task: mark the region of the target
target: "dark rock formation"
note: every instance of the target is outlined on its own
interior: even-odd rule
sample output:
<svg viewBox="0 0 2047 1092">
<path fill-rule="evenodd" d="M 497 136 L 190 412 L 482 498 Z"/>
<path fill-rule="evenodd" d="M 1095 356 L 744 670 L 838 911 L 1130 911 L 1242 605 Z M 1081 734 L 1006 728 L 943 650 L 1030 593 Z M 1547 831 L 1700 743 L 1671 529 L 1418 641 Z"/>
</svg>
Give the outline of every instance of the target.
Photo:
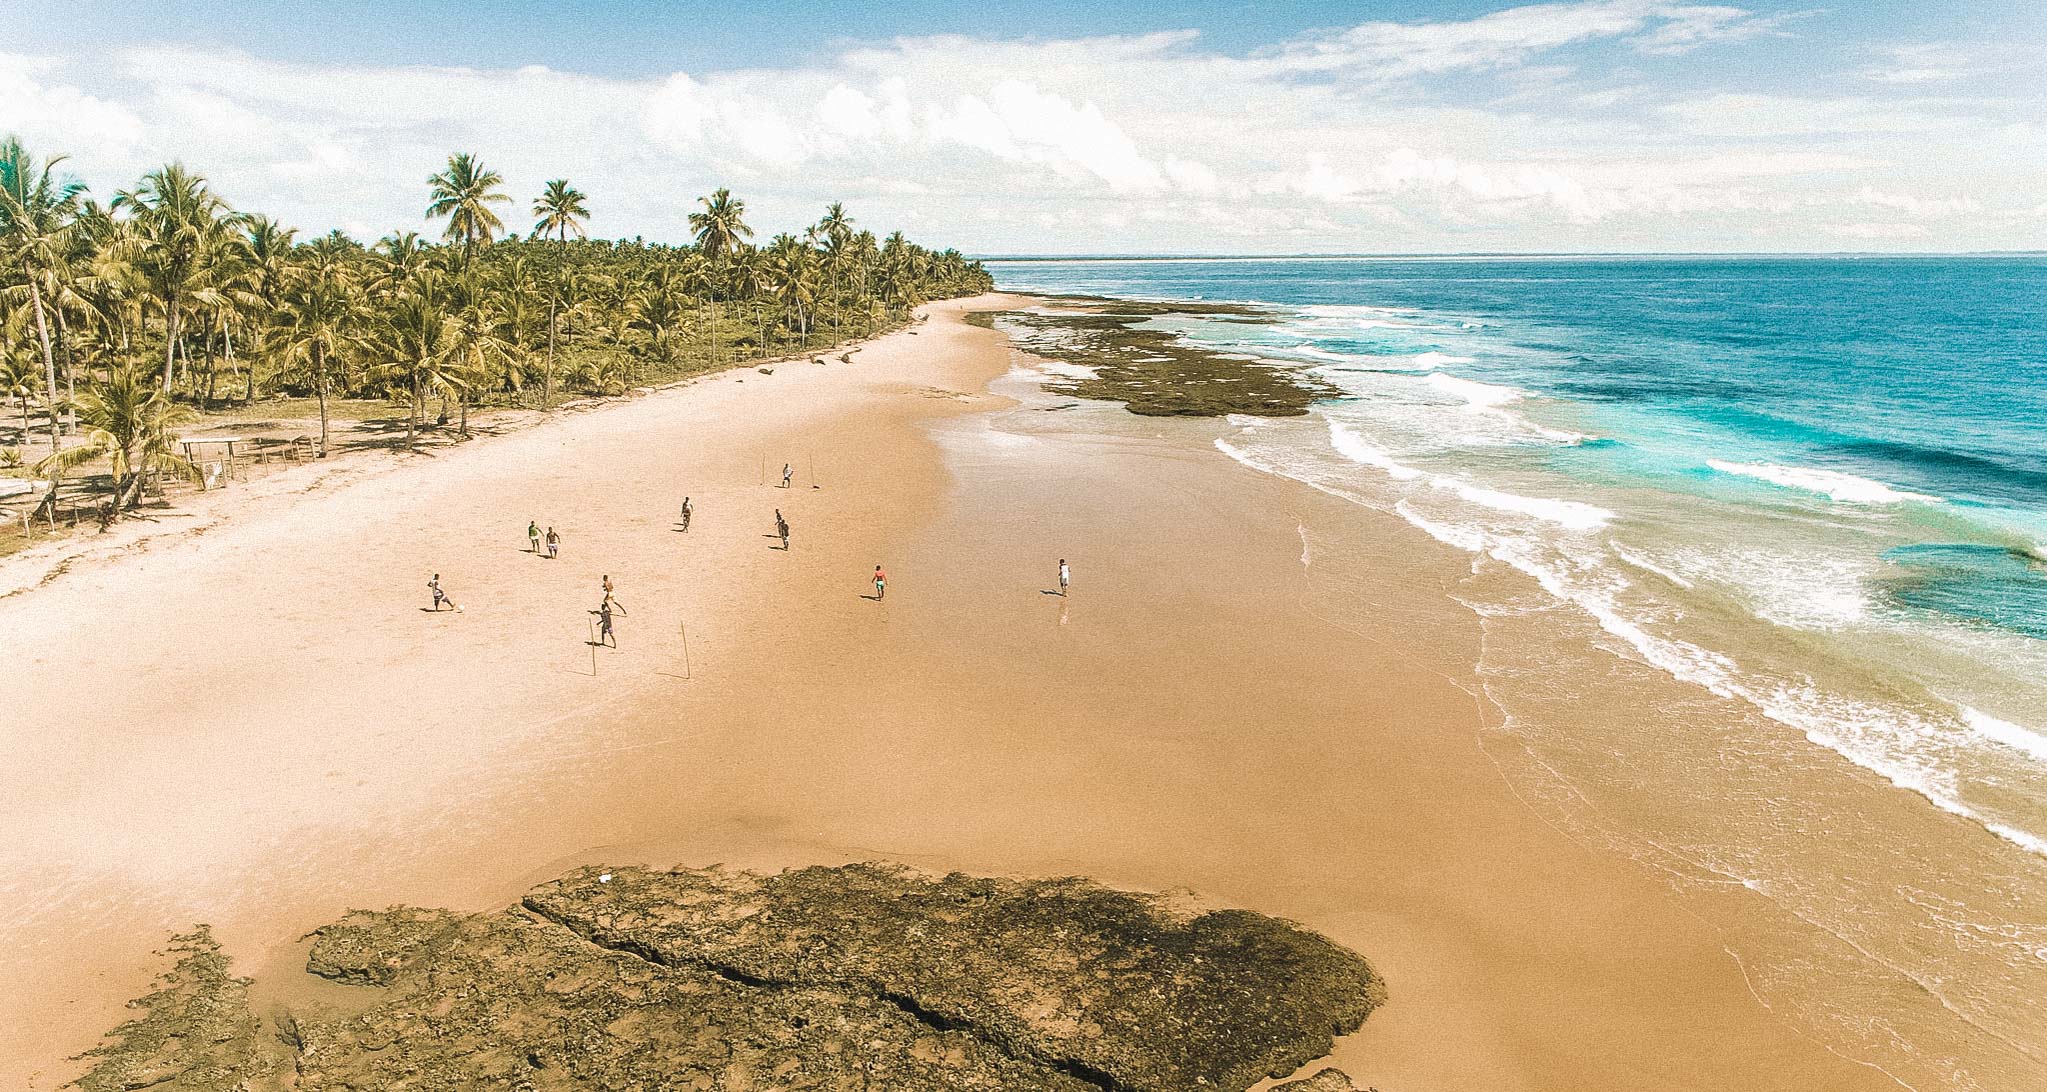
<svg viewBox="0 0 2047 1092">
<path fill-rule="evenodd" d="M 1304 1079 L 1286 1082 L 1273 1086 L 1272 1092 L 1359 1092 L 1347 1075 L 1335 1068 L 1325 1068 Z"/>
<path fill-rule="evenodd" d="M 75 1083 L 87 1092 L 112 1092 L 145 1088 L 171 1092 L 198 1092 L 255 1087 L 276 1073 L 257 1020 L 250 1013 L 246 990 L 249 981 L 229 975 L 229 963 L 203 924 L 190 934 L 173 937 L 169 952 L 178 956 L 172 968 L 158 981 L 156 990 L 130 1004 L 141 1014 L 109 1033 L 109 1043 L 86 1054 L 95 1061 L 88 1073 Z"/>
<path fill-rule="evenodd" d="M 886 866 L 801 869 L 772 877 L 724 870 L 582 870 L 539 888 L 509 910 L 472 916 L 409 908 L 354 913 L 313 935 L 308 972 L 359 987 L 359 1008 L 281 1014 L 276 1044 L 259 1046 L 243 986 L 205 937 L 181 938 L 182 958 L 160 991 L 138 1003 L 148 1014 L 117 1030 L 79 1086 L 89 1090 L 153 1087 L 275 1089 L 287 1073 L 302 1092 L 354 1089 L 761 1089 L 1130 1090 L 1239 1089 L 1328 1053 L 1333 1035 L 1354 1029 L 1384 997 L 1379 980 L 1359 957 L 1305 930 L 1245 911 L 1176 914 L 1156 900 L 1076 880 L 1018 881 L 926 876 Z"/>
<path fill-rule="evenodd" d="M 1204 348 L 1180 338 L 1171 328 L 1155 325 L 1152 320 L 1178 315 L 1195 315 L 1227 322 L 1258 324 L 1272 321 L 1271 313 L 1239 305 L 1149 303 L 1077 299 L 1061 301 L 1086 313 L 1015 311 L 986 313 L 985 323 L 1006 332 L 1014 344 L 1030 353 L 1088 369 L 1086 377 L 1056 379 L 1045 384 L 1047 391 L 1123 403 L 1131 413 L 1148 416 L 1218 416 L 1234 414 L 1268 417 L 1300 416 L 1316 401 L 1342 394 L 1303 369 Z"/>
</svg>

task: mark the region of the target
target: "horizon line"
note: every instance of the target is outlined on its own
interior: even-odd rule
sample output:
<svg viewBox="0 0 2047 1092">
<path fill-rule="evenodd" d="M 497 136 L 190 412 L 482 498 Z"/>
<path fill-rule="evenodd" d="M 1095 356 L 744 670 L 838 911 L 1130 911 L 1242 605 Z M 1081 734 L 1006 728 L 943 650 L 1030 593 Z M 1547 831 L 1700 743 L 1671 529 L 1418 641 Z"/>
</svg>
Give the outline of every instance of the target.
<svg viewBox="0 0 2047 1092">
<path fill-rule="evenodd" d="M 1309 252 L 1267 253 L 972 253 L 964 255 L 968 260 L 983 262 L 1082 262 L 1267 261 L 1292 260 L 1353 261 L 1406 261 L 1460 259 L 1602 258 L 1950 258 L 1973 257 L 2047 257 L 2047 249 L 1990 249 L 1953 251 L 1881 251 L 1847 250 L 1776 251 L 1469 251 L 1374 253 L 1369 252 L 1319 253 Z"/>
</svg>

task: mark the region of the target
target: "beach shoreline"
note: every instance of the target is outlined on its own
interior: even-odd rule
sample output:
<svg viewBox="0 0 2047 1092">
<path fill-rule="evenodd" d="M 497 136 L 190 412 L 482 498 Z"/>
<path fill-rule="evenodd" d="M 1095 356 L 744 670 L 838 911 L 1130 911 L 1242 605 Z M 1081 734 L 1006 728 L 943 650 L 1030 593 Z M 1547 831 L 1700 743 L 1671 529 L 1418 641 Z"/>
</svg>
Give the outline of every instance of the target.
<svg viewBox="0 0 2047 1092">
<path fill-rule="evenodd" d="M 0 856 L 15 938 L 0 979 L 36 985 L 9 990 L 0 1025 L 35 1029 L 0 1048 L 0 1080 L 46 1089 L 146 985 L 167 932 L 206 920 L 260 991 L 299 953 L 298 935 L 349 907 L 408 903 L 480 910 L 579 863 L 789 867 L 876 859 L 1002 875 L 1086 875 L 1118 887 L 1178 891 L 1299 921 L 1371 959 L 1392 997 L 1332 1058 L 1361 1082 L 1392 1089 L 1888 1088 L 1895 1082 L 1810 1040 L 1759 1000 L 1716 930 L 1632 861 L 1585 847 L 1519 799 L 1481 743 L 1492 712 L 1473 673 L 1480 626 L 1445 594 L 1469 562 L 1397 521 L 1236 464 L 1213 450 L 1213 421 L 1091 422 L 1036 406 L 1003 336 L 961 315 L 1027 300 L 985 297 L 929 305 L 930 320 L 863 346 L 850 362 L 730 372 L 253 508 L 171 548 L 110 555 L 0 603 L 0 624 L 31 636 L 34 663 L 14 688 L 0 829 L 19 834 Z M 619 580 L 622 649 L 589 649 L 582 633 L 602 575 Z M 1309 556 L 1332 538 L 1375 563 L 1371 578 L 1330 590 Z M 565 526 L 562 561 L 525 555 L 527 519 Z M 422 617 L 425 577 L 436 570 L 466 610 Z M 1368 606 L 1335 622 L 1315 605 L 1331 593 Z M 1058 558 L 1073 559 L 1073 593 L 1049 595 Z M 876 562 L 891 574 L 885 602 L 862 598 Z M 773 549 L 771 510 L 795 525 L 789 551 Z M 685 493 L 697 510 L 686 536 L 670 519 Z"/>
</svg>

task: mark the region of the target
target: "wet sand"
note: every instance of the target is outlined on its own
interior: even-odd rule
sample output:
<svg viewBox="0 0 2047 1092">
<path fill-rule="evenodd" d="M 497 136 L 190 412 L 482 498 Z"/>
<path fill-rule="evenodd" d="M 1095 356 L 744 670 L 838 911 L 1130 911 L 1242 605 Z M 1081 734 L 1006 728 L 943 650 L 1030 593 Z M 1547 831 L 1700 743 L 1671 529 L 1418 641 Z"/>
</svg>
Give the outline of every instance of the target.
<svg viewBox="0 0 2047 1092">
<path fill-rule="evenodd" d="M 93 562 L 0 603 L 0 626 L 24 653 L 0 703 L 1 1026 L 0 1085 L 50 1089 L 148 981 L 166 933 L 205 920 L 247 973 L 287 965 L 302 933 L 350 908 L 403 902 L 480 910 L 581 861 L 777 866 L 873 859 L 1013 875 L 1084 874 L 1123 886 L 1176 890 L 1301 921 L 1368 956 L 1388 980 L 1392 998 L 1334 1058 L 1360 1081 L 1391 1089 L 1895 1088 L 1882 1074 L 1835 1056 L 1760 1005 L 1716 931 L 1635 864 L 1573 842 L 1519 801 L 1479 744 L 1489 714 L 1470 680 L 1476 625 L 1442 594 L 1469 565 L 1392 521 L 1238 466 L 1207 447 L 1201 422 L 1163 421 L 1096 434 L 986 392 L 1010 362 L 1000 334 L 959 322 L 962 304 L 937 305 L 928 323 L 831 362 L 738 372 L 297 493 L 275 490 L 207 530 Z M 1373 609 L 1326 617 L 1298 528 L 1309 515 L 1377 563 L 1349 595 Z M 604 574 L 625 606 L 617 651 L 585 644 Z M 526 553 L 528 519 L 562 532 L 559 561 Z M 428 614 L 425 581 L 435 571 L 465 611 Z M 1061 555 L 1074 564 L 1072 595 L 1049 595 Z M 778 506 L 795 528 L 788 553 L 770 536 Z M 886 601 L 865 599 L 876 562 L 890 571 Z M 687 536 L 672 521 L 684 493 L 697 507 Z M 796 465 L 795 489 L 773 487 L 782 462 Z"/>
</svg>

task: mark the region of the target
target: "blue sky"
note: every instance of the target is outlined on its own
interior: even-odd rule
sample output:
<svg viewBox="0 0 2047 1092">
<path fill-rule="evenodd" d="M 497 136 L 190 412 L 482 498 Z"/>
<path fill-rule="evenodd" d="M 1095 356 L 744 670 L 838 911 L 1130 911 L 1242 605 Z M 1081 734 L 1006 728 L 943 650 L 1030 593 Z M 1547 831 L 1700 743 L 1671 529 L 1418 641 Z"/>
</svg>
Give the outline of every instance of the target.
<svg viewBox="0 0 2047 1092">
<path fill-rule="evenodd" d="M 2047 247 L 2047 5 L 1876 2 L 1839 5 L 1638 0 L 1253 4 L 1041 2 L 977 7 L 905 2 L 839 6 L 790 0 L 718 5 L 450 3 L 1 3 L 0 104 L 0 128 L 72 157 L 71 167 L 103 194 L 172 157 L 201 170 L 235 205 L 275 213 L 310 231 L 336 226 L 367 237 L 419 225 L 421 179 L 452 149 L 477 151 L 523 196 L 563 174 L 592 195 L 599 232 L 676 239 L 693 196 L 726 184 L 748 197 L 762 228 L 793 227 L 839 198 L 870 224 L 978 252 L 1402 252 L 1492 250 L 1920 250 Z"/>
</svg>

